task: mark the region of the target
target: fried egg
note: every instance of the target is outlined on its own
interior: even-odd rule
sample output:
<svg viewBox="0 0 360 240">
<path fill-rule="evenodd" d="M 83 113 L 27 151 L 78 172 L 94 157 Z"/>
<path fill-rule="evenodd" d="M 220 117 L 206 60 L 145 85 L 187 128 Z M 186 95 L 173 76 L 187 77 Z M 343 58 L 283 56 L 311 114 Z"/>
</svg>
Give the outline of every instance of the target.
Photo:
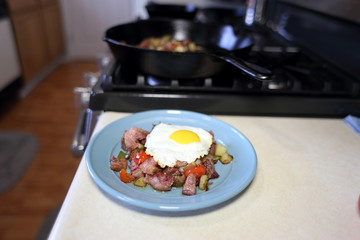
<svg viewBox="0 0 360 240">
<path fill-rule="evenodd" d="M 163 168 L 167 166 L 171 167 L 175 166 L 177 160 L 190 163 L 203 156 L 208 154 L 213 139 L 211 134 L 207 131 L 203 129 L 194 127 L 160 123 L 153 128 L 152 130 L 147 136 L 145 145 L 146 149 L 146 153 L 152 156 L 159 166 Z"/>
</svg>

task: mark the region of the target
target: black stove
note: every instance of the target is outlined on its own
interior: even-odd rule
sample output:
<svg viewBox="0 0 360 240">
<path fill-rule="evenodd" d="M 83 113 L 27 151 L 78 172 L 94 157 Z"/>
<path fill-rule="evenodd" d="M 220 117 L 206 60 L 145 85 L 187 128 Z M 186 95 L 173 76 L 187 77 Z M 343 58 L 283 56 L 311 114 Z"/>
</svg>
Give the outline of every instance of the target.
<svg viewBox="0 0 360 240">
<path fill-rule="evenodd" d="M 132 69 L 123 67 L 113 59 L 105 68 L 91 92 L 89 108 L 94 111 L 109 111 L 132 112 L 154 109 L 183 109 L 209 114 L 246 115 L 271 116 L 325 117 L 344 117 L 349 114 L 360 115 L 360 79 L 354 74 L 345 70 L 331 60 L 303 45 L 288 39 L 278 32 L 264 25 L 255 23 L 251 26 L 244 27 L 243 31 L 249 31 L 256 41 L 249 53 L 240 57 L 250 63 L 256 64 L 273 71 L 273 76 L 271 81 L 262 82 L 245 75 L 241 71 L 230 66 L 222 72 L 214 76 L 194 79 L 167 79 L 141 74 Z"/>
</svg>

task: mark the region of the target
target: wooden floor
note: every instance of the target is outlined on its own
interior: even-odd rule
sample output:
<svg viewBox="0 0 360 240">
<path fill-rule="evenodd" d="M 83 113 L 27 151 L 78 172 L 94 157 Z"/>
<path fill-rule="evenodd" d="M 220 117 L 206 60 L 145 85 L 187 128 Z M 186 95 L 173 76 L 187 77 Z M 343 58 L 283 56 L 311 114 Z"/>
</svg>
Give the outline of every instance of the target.
<svg viewBox="0 0 360 240">
<path fill-rule="evenodd" d="M 38 231 L 47 215 L 63 201 L 81 159 L 73 156 L 70 147 L 79 111 L 73 107 L 73 100 L 72 89 L 77 86 L 82 86 L 83 72 L 97 70 L 95 62 L 70 62 L 60 66 L 43 81 L 24 99 L 18 102 L 5 114 L 0 119 L 0 130 L 22 130 L 36 135 L 40 142 L 40 148 L 34 160 L 22 179 L 15 187 L 0 195 L 0 239 L 19 239 L 23 240 L 36 238 Z"/>
</svg>

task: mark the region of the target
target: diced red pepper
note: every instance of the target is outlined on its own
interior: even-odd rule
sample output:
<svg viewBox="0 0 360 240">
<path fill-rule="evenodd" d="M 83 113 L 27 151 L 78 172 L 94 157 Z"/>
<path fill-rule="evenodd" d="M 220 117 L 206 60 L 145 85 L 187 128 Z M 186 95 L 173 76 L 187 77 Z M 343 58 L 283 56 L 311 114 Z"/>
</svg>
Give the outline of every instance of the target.
<svg viewBox="0 0 360 240">
<path fill-rule="evenodd" d="M 137 153 L 137 154 L 134 159 L 133 159 L 136 164 L 139 165 L 150 157 L 150 155 L 149 155 L 144 152 L 141 152 Z"/>
<path fill-rule="evenodd" d="M 206 170 L 204 166 L 203 165 L 199 165 L 199 166 L 192 169 L 188 170 L 184 172 L 185 176 L 187 176 L 191 173 L 195 175 L 197 179 L 198 178 L 199 178 L 206 173 Z"/>
<path fill-rule="evenodd" d="M 128 173 L 127 173 L 125 169 L 122 169 L 120 172 L 120 180 L 125 183 L 129 183 L 132 182 L 135 178 L 135 177 Z"/>
<path fill-rule="evenodd" d="M 188 171 L 189 170 L 197 167 L 196 163 L 194 162 L 191 163 L 184 167 L 184 172 Z"/>
<path fill-rule="evenodd" d="M 172 44 L 172 50 L 176 49 L 178 45 L 179 44 L 175 42 L 175 43 Z"/>
</svg>

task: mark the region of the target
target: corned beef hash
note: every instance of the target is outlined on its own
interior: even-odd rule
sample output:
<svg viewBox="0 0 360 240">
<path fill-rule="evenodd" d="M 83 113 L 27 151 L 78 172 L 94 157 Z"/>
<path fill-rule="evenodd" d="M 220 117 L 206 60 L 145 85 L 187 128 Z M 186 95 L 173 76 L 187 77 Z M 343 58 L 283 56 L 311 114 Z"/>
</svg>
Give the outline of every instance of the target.
<svg viewBox="0 0 360 240">
<path fill-rule="evenodd" d="M 196 194 L 196 189 L 207 191 L 210 179 L 218 178 L 219 176 L 215 169 L 215 164 L 219 161 L 223 164 L 231 163 L 233 157 L 226 152 L 226 147 L 216 143 L 213 132 L 194 127 L 161 123 L 154 126 L 150 132 L 136 127 L 132 127 L 128 130 L 124 131 L 121 142 L 124 151 L 120 151 L 118 157 L 112 156 L 110 160 L 110 168 L 114 171 L 120 172 L 120 180 L 125 183 L 133 182 L 134 186 L 145 187 L 148 183 L 153 188 L 160 191 L 168 191 L 175 187 L 182 187 L 182 193 L 185 195 L 192 195 Z"/>
</svg>

